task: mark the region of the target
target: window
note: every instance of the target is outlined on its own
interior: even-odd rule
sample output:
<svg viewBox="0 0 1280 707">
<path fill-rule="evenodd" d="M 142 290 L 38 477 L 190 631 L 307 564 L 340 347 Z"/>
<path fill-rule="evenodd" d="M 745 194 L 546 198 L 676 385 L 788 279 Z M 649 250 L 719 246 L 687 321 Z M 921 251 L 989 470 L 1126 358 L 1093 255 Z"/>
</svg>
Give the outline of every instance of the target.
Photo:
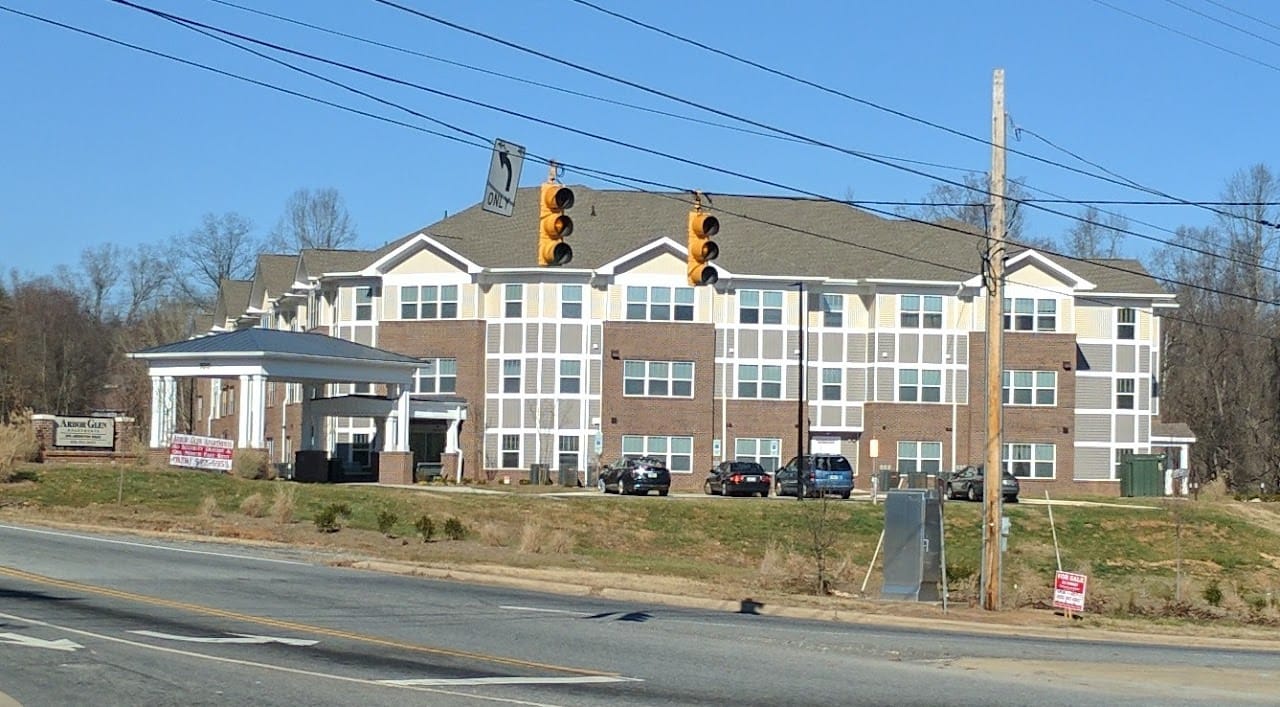
<svg viewBox="0 0 1280 707">
<path fill-rule="evenodd" d="M 1049 479 L 1055 477 L 1056 446 L 1052 444 L 1036 444 L 1015 443 L 1004 445 L 1003 460 L 1004 470 L 1020 478 L 1036 478 Z"/>
<path fill-rule="evenodd" d="M 351 462 L 358 465 L 362 468 L 369 468 L 371 465 L 371 443 L 369 434 L 360 433 L 352 435 L 351 452 Z"/>
<path fill-rule="evenodd" d="M 502 435 L 501 448 L 501 468 L 519 468 L 520 441 L 520 436 L 516 434 L 508 434 Z"/>
<path fill-rule="evenodd" d="M 843 369 L 837 368 L 824 368 L 822 371 L 822 382 L 821 399 L 825 401 L 837 401 L 842 399 L 841 391 L 842 385 L 842 377 Z"/>
<path fill-rule="evenodd" d="M 899 402 L 941 402 L 941 395 L 942 370 L 927 369 L 899 369 Z"/>
<path fill-rule="evenodd" d="M 424 359 L 423 364 L 415 373 L 415 381 L 414 392 L 421 394 L 450 393 L 456 392 L 456 378 L 457 360 L 450 358 L 436 358 L 432 359 Z"/>
<path fill-rule="evenodd" d="M 558 468 L 562 468 L 579 469 L 579 448 L 580 442 L 579 437 L 563 435 L 558 437 L 558 453 L 557 462 Z"/>
<path fill-rule="evenodd" d="M 771 473 L 779 467 L 781 463 L 780 454 L 781 440 L 776 438 L 737 438 L 734 443 L 734 459 L 741 461 L 754 461 L 767 471 Z"/>
<path fill-rule="evenodd" d="M 521 381 L 521 362 L 517 359 L 509 359 L 503 361 L 503 386 L 502 391 L 505 393 L 519 393 Z"/>
<path fill-rule="evenodd" d="M 823 326 L 831 328 L 838 328 L 843 326 L 843 309 L 844 299 L 843 295 L 835 294 L 823 294 L 821 297 L 821 304 L 823 312 Z"/>
<path fill-rule="evenodd" d="M 693 437 L 644 436 L 624 435 L 622 439 L 622 451 L 624 456 L 653 456 L 665 461 L 668 469 L 673 473 L 692 473 L 692 457 Z"/>
<path fill-rule="evenodd" d="M 756 399 L 782 399 L 782 367 L 774 365 L 751 365 L 738 365 L 738 397 Z"/>
<path fill-rule="evenodd" d="M 577 360 L 561 359 L 559 369 L 560 376 L 559 385 L 559 393 L 576 394 L 580 392 L 581 388 L 581 361 Z"/>
<path fill-rule="evenodd" d="M 739 303 L 739 322 L 747 324 L 782 324 L 783 292 L 779 291 L 741 290 L 738 295 Z"/>
<path fill-rule="evenodd" d="M 941 296 L 904 295 L 900 295 L 900 327 L 905 328 L 919 328 L 942 329 L 942 300 Z"/>
<path fill-rule="evenodd" d="M 694 290 L 690 287 L 662 287 L 628 286 L 626 293 L 626 319 L 640 321 L 693 321 Z"/>
<path fill-rule="evenodd" d="M 941 470 L 942 448 L 941 442 L 916 441 L 899 441 L 898 446 L 897 463 L 899 473 L 906 473 L 923 472 L 936 474 Z"/>
<path fill-rule="evenodd" d="M 1136 338 L 1136 311 L 1132 308 L 1120 308 L 1117 312 L 1117 339 L 1126 340 L 1132 340 Z"/>
<path fill-rule="evenodd" d="M 401 286 L 400 291 L 400 316 L 402 320 L 456 319 L 458 315 L 458 285 L 448 285 L 446 286 Z"/>
<path fill-rule="evenodd" d="M 1004 298 L 1004 329 L 1012 331 L 1032 331 L 1051 332 L 1056 331 L 1056 317 L 1057 301 L 1052 299 Z"/>
<path fill-rule="evenodd" d="M 373 287 L 357 287 L 355 290 L 355 320 L 360 321 L 372 321 L 373 306 L 372 302 L 373 294 Z"/>
<path fill-rule="evenodd" d="M 1135 409 L 1135 379 L 1129 378 L 1116 379 L 1116 409 L 1129 410 Z"/>
<path fill-rule="evenodd" d="M 583 314 L 583 289 L 581 285 L 563 285 L 561 288 L 561 317 L 567 319 L 581 319 Z"/>
<path fill-rule="evenodd" d="M 523 284 L 507 284 L 504 288 L 504 316 L 510 318 L 518 318 L 523 316 Z"/>
<path fill-rule="evenodd" d="M 1042 406 L 1052 406 L 1056 404 L 1056 371 L 1004 371 L 1002 399 L 1003 404 Z"/>
<path fill-rule="evenodd" d="M 693 398 L 693 378 L 694 366 L 692 362 L 674 361 L 650 361 L 624 360 L 623 377 L 624 396 L 672 397 Z"/>
</svg>

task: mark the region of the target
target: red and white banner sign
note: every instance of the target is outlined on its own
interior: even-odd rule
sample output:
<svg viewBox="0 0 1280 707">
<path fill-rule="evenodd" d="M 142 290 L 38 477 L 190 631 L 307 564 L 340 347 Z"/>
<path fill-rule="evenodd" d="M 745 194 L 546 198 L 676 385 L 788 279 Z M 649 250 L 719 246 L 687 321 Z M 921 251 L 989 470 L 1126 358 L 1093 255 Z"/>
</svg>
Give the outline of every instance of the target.
<svg viewBox="0 0 1280 707">
<path fill-rule="evenodd" d="M 174 434 L 171 441 L 169 463 L 174 466 L 229 472 L 232 468 L 232 460 L 234 448 L 234 441 L 226 439 L 180 434 Z"/>
<path fill-rule="evenodd" d="M 1053 606 L 1072 612 L 1083 612 L 1084 608 L 1087 585 L 1087 576 L 1082 574 L 1061 571 L 1057 571 L 1055 576 Z"/>
</svg>

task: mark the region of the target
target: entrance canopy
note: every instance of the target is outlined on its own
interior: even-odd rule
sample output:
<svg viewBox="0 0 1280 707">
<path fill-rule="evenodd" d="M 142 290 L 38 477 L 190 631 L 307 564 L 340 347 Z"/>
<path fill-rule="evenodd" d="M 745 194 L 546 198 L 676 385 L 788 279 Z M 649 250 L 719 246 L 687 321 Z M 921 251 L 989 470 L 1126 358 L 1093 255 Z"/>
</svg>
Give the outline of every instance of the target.
<svg viewBox="0 0 1280 707">
<path fill-rule="evenodd" d="M 151 428 L 150 447 L 167 447 L 176 424 L 176 379 L 181 378 L 240 379 L 237 447 L 265 447 L 266 380 L 303 384 L 302 407 L 303 436 L 302 449 L 315 449 L 317 417 L 325 415 L 360 415 L 357 401 L 347 410 L 340 398 L 327 401 L 323 411 L 311 403 L 322 397 L 324 383 L 382 384 L 388 386 L 388 394 L 377 407 L 386 425 L 387 451 L 404 452 L 408 449 L 409 400 L 415 371 L 424 364 L 418 359 L 322 334 L 249 328 L 152 347 L 128 355 L 147 362 L 152 385 Z"/>
</svg>

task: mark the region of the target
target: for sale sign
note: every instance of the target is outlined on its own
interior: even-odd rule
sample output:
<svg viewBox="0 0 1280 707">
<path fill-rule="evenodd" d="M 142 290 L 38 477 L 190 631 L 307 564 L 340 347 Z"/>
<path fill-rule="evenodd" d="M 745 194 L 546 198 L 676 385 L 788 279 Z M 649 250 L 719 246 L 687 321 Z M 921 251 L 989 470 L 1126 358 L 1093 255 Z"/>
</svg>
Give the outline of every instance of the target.
<svg viewBox="0 0 1280 707">
<path fill-rule="evenodd" d="M 1061 571 L 1057 571 L 1055 577 L 1053 606 L 1074 613 L 1083 612 L 1087 585 L 1087 576 L 1082 574 Z"/>
<path fill-rule="evenodd" d="M 234 448 L 234 441 L 225 439 L 181 434 L 173 434 L 170 446 L 169 464 L 175 466 L 229 472 L 232 468 L 232 460 Z"/>
</svg>

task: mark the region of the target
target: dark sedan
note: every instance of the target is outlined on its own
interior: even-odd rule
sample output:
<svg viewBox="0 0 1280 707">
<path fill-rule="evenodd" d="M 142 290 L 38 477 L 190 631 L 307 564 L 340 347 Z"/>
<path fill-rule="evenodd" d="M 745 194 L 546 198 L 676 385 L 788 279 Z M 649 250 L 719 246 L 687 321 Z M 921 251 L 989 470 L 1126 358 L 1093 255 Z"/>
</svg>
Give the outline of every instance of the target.
<svg viewBox="0 0 1280 707">
<path fill-rule="evenodd" d="M 713 469 L 704 483 L 704 492 L 711 495 L 733 496 L 738 495 L 758 495 L 766 498 L 769 494 L 772 482 L 771 476 L 758 463 L 738 461 L 724 461 Z"/>
<path fill-rule="evenodd" d="M 647 495 L 651 491 L 657 491 L 660 496 L 667 496 L 670 488 L 670 473 L 664 460 L 654 457 L 629 457 L 615 464 L 606 466 L 602 469 L 597 484 L 598 488 L 602 493 L 635 494 Z"/>
<path fill-rule="evenodd" d="M 947 497 L 952 499 L 963 498 L 973 501 L 982 500 L 984 493 L 984 479 L 983 466 L 967 466 L 955 472 L 947 481 L 944 489 Z M 1001 483 L 1002 498 L 1007 502 L 1016 503 L 1020 492 L 1020 484 L 1016 477 L 1009 472 L 1005 470 Z"/>
</svg>

